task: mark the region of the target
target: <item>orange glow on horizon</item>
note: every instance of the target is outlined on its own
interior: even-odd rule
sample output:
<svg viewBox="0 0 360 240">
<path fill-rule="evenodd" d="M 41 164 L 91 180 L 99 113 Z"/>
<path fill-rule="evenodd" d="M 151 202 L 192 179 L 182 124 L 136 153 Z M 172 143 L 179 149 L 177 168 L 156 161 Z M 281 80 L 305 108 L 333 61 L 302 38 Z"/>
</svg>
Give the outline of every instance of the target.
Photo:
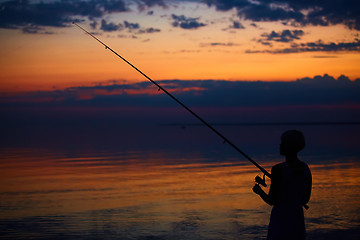
<svg viewBox="0 0 360 240">
<path fill-rule="evenodd" d="M 285 54 L 273 54 L 267 53 L 247 54 L 245 50 L 250 49 L 265 50 L 251 39 L 261 34 L 261 30 L 250 30 L 247 35 L 229 35 L 229 42 L 235 44 L 214 46 L 208 44 L 212 42 L 224 42 L 220 29 L 211 28 L 194 31 L 163 32 L 151 35 L 153 39 L 144 42 L 136 39 L 122 38 L 109 35 L 100 35 L 99 38 L 154 80 L 176 79 L 185 80 L 194 80 L 211 79 L 215 80 L 268 81 L 293 81 L 299 78 L 328 74 L 336 78 L 343 74 L 353 80 L 360 77 L 359 54 L 352 52 L 333 53 L 329 52 L 316 52 Z M 69 28 L 63 34 L 43 35 L 24 35 L 14 30 L 2 30 L 2 48 L 0 52 L 2 56 L 0 60 L 1 82 L 0 91 L 5 92 L 62 89 L 72 86 L 86 86 L 111 80 L 124 80 L 132 82 L 147 81 L 144 77 L 102 46 L 89 36 L 74 28 Z M 345 36 L 348 32 L 338 26 L 333 29 Z M 200 40 L 209 33 L 213 33 L 214 39 L 210 40 Z M 322 28 L 321 32 L 325 33 L 331 29 Z M 316 29 L 309 27 L 314 33 Z M 308 41 L 314 40 L 307 36 Z M 191 41 L 191 37 L 198 40 Z"/>
</svg>

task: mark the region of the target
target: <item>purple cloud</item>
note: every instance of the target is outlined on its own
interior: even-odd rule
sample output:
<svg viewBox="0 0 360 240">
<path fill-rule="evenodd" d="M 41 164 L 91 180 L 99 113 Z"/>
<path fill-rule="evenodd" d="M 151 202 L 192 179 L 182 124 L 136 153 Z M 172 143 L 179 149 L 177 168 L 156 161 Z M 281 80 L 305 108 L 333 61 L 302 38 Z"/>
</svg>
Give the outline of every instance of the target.
<svg viewBox="0 0 360 240">
<path fill-rule="evenodd" d="M 185 29 L 195 29 L 206 26 L 206 24 L 199 22 L 199 18 L 188 18 L 183 15 L 178 15 L 172 14 L 173 23 L 171 24 L 175 27 L 179 27 Z"/>
</svg>

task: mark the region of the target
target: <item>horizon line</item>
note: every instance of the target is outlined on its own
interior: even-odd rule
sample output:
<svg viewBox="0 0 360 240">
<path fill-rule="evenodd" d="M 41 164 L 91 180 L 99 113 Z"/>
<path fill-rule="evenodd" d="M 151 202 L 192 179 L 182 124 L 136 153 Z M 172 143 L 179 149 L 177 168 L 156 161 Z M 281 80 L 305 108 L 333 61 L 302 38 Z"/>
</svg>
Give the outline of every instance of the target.
<svg viewBox="0 0 360 240">
<path fill-rule="evenodd" d="M 250 122 L 228 123 L 213 123 L 209 125 L 216 126 L 273 126 L 300 125 L 360 125 L 360 121 L 333 121 L 335 122 L 327 121 L 305 121 L 301 122 Z M 202 126 L 205 124 L 199 123 L 167 123 L 165 124 L 158 124 L 161 126 L 180 126 L 184 128 L 188 126 Z"/>
</svg>

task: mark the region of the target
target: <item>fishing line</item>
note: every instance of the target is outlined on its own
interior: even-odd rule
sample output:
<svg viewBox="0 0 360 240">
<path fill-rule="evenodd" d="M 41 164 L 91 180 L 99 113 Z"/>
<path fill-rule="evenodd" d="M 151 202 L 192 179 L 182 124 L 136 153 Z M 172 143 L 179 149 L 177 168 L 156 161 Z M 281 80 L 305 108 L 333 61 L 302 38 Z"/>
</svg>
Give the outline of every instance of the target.
<svg viewBox="0 0 360 240">
<path fill-rule="evenodd" d="M 161 90 L 179 104 L 205 125 L 220 137 L 223 141 L 223 143 L 227 143 L 242 155 L 249 161 L 254 165 L 265 175 L 270 178 L 271 178 L 271 174 L 262 167 L 252 159 L 245 153 L 229 140 L 212 126 L 202 118 L 190 109 L 165 89 L 156 82 L 153 80 L 127 60 L 112 49 L 107 45 L 92 34 L 83 28 L 79 25 L 77 23 L 73 22 L 74 26 L 75 25 L 86 33 L 92 37 L 107 49 L 123 60 L 125 62 L 137 71 L 147 79 Z M 306 209 L 308 208 L 305 204 L 304 206 Z"/>
<path fill-rule="evenodd" d="M 76 23 L 72 23 L 81 29 L 92 37 L 105 47 L 105 49 L 106 49 L 112 52 L 132 67 L 146 78 L 155 85 L 161 90 L 174 100 L 188 111 L 199 120 L 208 127 L 219 136 L 221 137 L 224 143 L 227 143 L 234 148 L 240 153 L 248 160 L 252 163 L 258 168 L 267 176 L 271 179 L 271 177 L 270 173 L 265 170 L 235 145 L 224 136 L 208 123 L 198 115 L 190 109 L 161 86 L 156 82 L 153 80 L 127 60 L 112 49 L 92 34 L 80 26 Z"/>
</svg>

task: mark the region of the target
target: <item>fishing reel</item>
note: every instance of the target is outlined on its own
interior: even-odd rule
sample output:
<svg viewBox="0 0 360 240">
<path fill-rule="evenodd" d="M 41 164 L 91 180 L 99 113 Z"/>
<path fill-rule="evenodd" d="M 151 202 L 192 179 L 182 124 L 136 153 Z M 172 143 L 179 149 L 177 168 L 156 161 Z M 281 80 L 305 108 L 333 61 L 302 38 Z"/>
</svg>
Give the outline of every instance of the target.
<svg viewBox="0 0 360 240">
<path fill-rule="evenodd" d="M 258 175 L 255 177 L 255 181 L 256 183 L 261 185 L 265 187 L 267 187 L 267 185 L 265 181 L 265 173 L 262 178 Z"/>
</svg>

